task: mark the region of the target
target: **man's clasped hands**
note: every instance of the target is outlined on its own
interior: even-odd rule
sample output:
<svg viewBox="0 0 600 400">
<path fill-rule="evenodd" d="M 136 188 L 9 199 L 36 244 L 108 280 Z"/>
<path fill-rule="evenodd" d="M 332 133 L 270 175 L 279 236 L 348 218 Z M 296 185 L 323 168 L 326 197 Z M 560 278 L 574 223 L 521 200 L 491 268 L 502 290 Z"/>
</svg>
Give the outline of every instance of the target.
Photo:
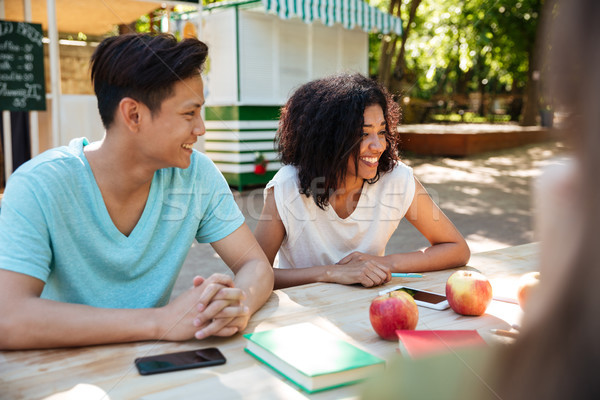
<svg viewBox="0 0 600 400">
<path fill-rule="evenodd" d="M 158 311 L 165 313 L 165 318 L 161 318 L 163 323 L 161 339 L 175 341 L 186 340 L 193 336 L 198 339 L 202 339 L 212 336 L 230 336 L 244 329 L 248 323 L 250 316 L 249 308 L 243 303 L 246 297 L 244 291 L 234 286 L 233 279 L 225 274 L 216 273 L 206 278 L 197 275 L 193 279 L 193 287 L 189 289 Z"/>
</svg>

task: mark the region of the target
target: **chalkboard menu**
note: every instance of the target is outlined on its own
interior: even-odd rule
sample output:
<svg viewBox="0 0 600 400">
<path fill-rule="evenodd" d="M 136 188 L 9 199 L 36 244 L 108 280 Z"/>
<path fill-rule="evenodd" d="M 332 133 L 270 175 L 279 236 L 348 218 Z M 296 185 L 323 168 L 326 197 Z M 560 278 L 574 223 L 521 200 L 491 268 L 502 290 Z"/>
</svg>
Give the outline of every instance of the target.
<svg viewBox="0 0 600 400">
<path fill-rule="evenodd" d="M 43 48 L 41 24 L 34 24 L 22 22 L 0 21 L 0 110 L 22 111 L 33 110 L 46 110 Z"/>
</svg>

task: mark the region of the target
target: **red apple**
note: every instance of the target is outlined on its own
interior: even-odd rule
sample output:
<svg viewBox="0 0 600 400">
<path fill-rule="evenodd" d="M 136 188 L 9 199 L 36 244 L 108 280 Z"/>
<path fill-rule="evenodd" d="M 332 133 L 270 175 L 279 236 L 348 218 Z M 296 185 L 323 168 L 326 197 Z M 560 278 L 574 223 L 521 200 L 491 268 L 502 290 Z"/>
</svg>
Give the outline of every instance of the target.
<svg viewBox="0 0 600 400">
<path fill-rule="evenodd" d="M 403 329 L 415 329 L 418 321 L 418 308 L 412 296 L 404 291 L 393 291 L 377 297 L 370 303 L 369 316 L 371 324 L 377 334 L 384 339 L 389 340 L 398 340 L 395 331 Z"/>
<path fill-rule="evenodd" d="M 540 274 L 539 272 L 531 272 L 525 274 L 521 276 L 518 282 L 517 294 L 518 302 L 522 309 L 526 306 L 525 305 L 533 292 L 534 292 L 539 284 Z"/>
<path fill-rule="evenodd" d="M 473 315 L 478 316 L 484 314 L 488 306 L 492 299 L 492 287 L 488 279 L 480 273 L 473 271 L 460 270 L 453 273 L 446 282 L 446 296 L 449 304 L 452 309 L 459 314 L 466 315 Z"/>
</svg>

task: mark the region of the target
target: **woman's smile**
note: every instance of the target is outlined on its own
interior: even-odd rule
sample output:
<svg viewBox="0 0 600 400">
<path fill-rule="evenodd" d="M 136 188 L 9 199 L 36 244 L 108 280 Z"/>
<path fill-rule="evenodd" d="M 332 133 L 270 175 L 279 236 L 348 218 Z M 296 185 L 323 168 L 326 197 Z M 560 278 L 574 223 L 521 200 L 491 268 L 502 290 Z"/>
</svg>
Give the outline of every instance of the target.
<svg viewBox="0 0 600 400">
<path fill-rule="evenodd" d="M 379 157 L 369 157 L 361 156 L 360 159 L 361 161 L 367 165 L 367 166 L 376 168 L 378 165 L 378 161 Z"/>
</svg>

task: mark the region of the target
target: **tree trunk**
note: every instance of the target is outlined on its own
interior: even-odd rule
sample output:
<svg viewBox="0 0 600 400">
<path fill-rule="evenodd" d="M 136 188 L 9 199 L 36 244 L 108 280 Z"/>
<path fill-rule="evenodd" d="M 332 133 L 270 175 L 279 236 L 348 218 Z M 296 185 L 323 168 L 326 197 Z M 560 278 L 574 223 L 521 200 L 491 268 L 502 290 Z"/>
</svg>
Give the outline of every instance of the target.
<svg viewBox="0 0 600 400">
<path fill-rule="evenodd" d="M 455 61 L 451 59 L 448 65 L 445 69 L 444 69 L 436 86 L 435 95 L 440 96 L 444 94 L 444 92 L 446 85 L 448 81 L 448 75 L 449 75 L 448 71 L 453 69 Z"/>
<path fill-rule="evenodd" d="M 485 116 L 485 95 L 484 86 L 481 82 L 480 78 L 479 83 L 480 102 L 478 107 L 477 114 L 478 114 L 483 117 Z"/>
<path fill-rule="evenodd" d="M 399 92 L 401 89 L 401 82 L 405 74 L 405 48 L 407 39 L 410 32 L 410 28 L 415 18 L 417 9 L 422 0 L 411 0 L 410 7 L 409 18 L 402 33 L 402 37 L 400 49 L 395 61 L 395 66 L 391 77 L 390 86 L 389 86 L 392 92 Z"/>
<path fill-rule="evenodd" d="M 391 71 L 391 65 L 396 49 L 397 35 L 393 33 L 383 36 L 382 40 L 380 60 L 379 61 L 378 75 L 377 79 L 384 87 L 389 87 Z M 401 13 L 400 8 L 401 7 L 400 0 L 390 0 L 388 11 L 389 14 L 399 17 Z"/>
<path fill-rule="evenodd" d="M 539 109 L 538 101 L 538 93 L 539 73 L 536 60 L 537 47 L 536 45 L 529 55 L 529 65 L 528 80 L 524 94 L 524 101 L 521 113 L 521 126 L 533 126 L 537 125 L 537 117 Z"/>
<path fill-rule="evenodd" d="M 528 80 L 524 94 L 524 100 L 521 115 L 521 126 L 532 126 L 537 125 L 537 118 L 539 111 L 539 88 L 540 62 L 542 47 L 543 36 L 541 18 L 538 18 L 538 24 L 536 28 L 536 38 L 529 51 L 529 63 Z"/>
<path fill-rule="evenodd" d="M 388 87 L 390 83 L 391 69 L 391 65 L 395 51 L 397 39 L 397 35 L 388 36 L 389 42 L 385 36 L 382 40 L 381 53 L 379 63 L 379 67 L 377 79 L 383 86 Z"/>
</svg>

